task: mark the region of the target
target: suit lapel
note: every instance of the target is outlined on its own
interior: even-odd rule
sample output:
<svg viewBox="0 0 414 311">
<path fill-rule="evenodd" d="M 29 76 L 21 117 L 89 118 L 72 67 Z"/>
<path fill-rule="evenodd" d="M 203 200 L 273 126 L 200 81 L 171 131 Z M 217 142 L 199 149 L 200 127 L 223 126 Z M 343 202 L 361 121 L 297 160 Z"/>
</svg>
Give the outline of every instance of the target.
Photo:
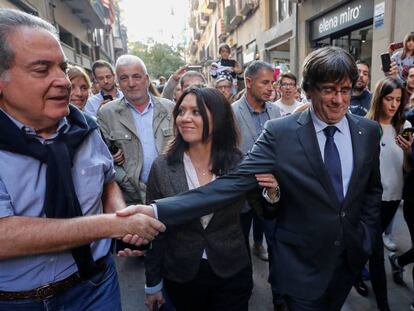
<svg viewBox="0 0 414 311">
<path fill-rule="evenodd" d="M 244 124 L 248 127 L 249 131 L 250 134 L 253 140 L 255 142 L 256 132 L 254 125 L 253 120 L 251 116 L 250 112 L 247 106 L 248 104 L 247 100 L 245 95 L 242 97 L 243 101 L 239 107 L 241 116 L 244 120 Z"/>
<path fill-rule="evenodd" d="M 136 129 L 132 114 L 128 107 L 124 97 L 118 104 L 117 112 L 119 113 L 119 122 L 125 126 L 130 132 L 138 138 L 139 138 Z"/>
<path fill-rule="evenodd" d="M 171 168 L 170 169 L 168 173 L 172 188 L 174 193 L 177 194 L 188 191 L 189 189 L 185 173 L 183 161 L 169 166 Z"/>
<path fill-rule="evenodd" d="M 360 127 L 358 119 L 351 115 L 347 114 L 348 123 L 349 125 L 352 143 L 353 153 L 353 169 L 344 202 L 344 206 L 346 203 L 348 198 L 353 190 L 356 189 L 358 180 L 358 174 L 363 168 L 364 143 L 363 142 L 365 134 L 364 128 Z"/>
<path fill-rule="evenodd" d="M 304 150 L 304 152 L 309 162 L 309 163 L 322 186 L 327 192 L 331 199 L 330 202 L 334 202 L 337 204 L 333 205 L 336 209 L 339 203 L 334 190 L 331 182 L 327 173 L 326 172 L 316 135 L 315 129 L 312 121 L 309 109 L 303 111 L 297 121 L 301 126 L 297 130 L 298 138 Z"/>
<path fill-rule="evenodd" d="M 267 103 L 266 105 L 270 121 L 272 119 L 273 119 L 281 117 L 280 112 L 277 106 L 273 104 Z"/>
</svg>

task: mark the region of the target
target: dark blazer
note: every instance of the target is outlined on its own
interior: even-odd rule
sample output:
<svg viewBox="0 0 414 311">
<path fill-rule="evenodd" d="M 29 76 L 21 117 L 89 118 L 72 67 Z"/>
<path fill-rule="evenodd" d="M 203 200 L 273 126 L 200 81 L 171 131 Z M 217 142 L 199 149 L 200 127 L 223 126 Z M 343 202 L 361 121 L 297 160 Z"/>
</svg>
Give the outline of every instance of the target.
<svg viewBox="0 0 414 311">
<path fill-rule="evenodd" d="M 154 286 L 159 283 L 162 277 L 178 282 L 184 282 L 192 280 L 197 275 L 204 248 L 207 253 L 209 264 L 214 272 L 219 276 L 224 278 L 232 276 L 244 268 L 249 264 L 249 258 L 240 224 L 240 210 L 245 198 L 235 200 L 224 209 L 217 210 L 205 230 L 202 226 L 198 217 L 180 225 L 168 226 L 167 231 L 156 238 L 152 243 L 152 249 L 147 252 L 145 263 L 147 286 Z M 183 162 L 169 165 L 166 156 L 162 155 L 155 160 L 152 167 L 147 185 L 147 200 L 150 202 L 156 199 L 172 196 L 182 192 L 188 191 L 188 187 Z"/>
<path fill-rule="evenodd" d="M 372 251 L 374 243 L 379 236 L 380 205 L 382 192 L 379 168 L 379 127 L 377 123 L 360 117 L 347 114 L 352 141 L 354 166 L 347 194 L 342 205 L 338 202 L 333 187 L 325 170 L 309 110 L 286 117 L 268 121 L 263 132 L 248 155 L 235 172 L 220 178 L 208 185 L 180 195 L 156 201 L 159 219 L 167 225 L 181 223 L 225 206 L 254 185 L 254 173 L 263 172 L 273 172 L 278 180 L 281 188 L 281 199 L 278 206 L 273 245 L 275 251 L 272 266 L 274 272 L 271 277 L 278 293 L 305 299 L 318 299 L 326 289 L 341 255 L 345 255 L 350 268 L 356 275 L 362 268 Z"/>
</svg>

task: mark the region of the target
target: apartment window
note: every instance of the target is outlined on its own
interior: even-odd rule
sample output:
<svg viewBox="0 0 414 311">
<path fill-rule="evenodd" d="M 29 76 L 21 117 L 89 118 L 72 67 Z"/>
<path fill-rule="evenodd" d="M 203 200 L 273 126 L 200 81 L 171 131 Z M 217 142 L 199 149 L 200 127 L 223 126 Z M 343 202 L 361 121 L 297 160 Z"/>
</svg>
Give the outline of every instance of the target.
<svg viewBox="0 0 414 311">
<path fill-rule="evenodd" d="M 277 24 L 277 1 L 279 0 L 269 0 L 269 19 L 270 27 L 271 27 Z"/>
<path fill-rule="evenodd" d="M 72 34 L 65 29 L 63 27 L 59 26 L 59 37 L 60 41 L 73 48 L 74 46 L 74 42 Z"/>
<path fill-rule="evenodd" d="M 87 56 L 90 56 L 90 49 L 87 45 L 82 43 L 81 45 L 81 49 L 82 53 L 83 54 Z"/>
<path fill-rule="evenodd" d="M 292 5 L 290 1 L 288 0 L 278 0 L 278 18 L 279 22 L 280 22 L 288 18 L 292 13 Z"/>
</svg>

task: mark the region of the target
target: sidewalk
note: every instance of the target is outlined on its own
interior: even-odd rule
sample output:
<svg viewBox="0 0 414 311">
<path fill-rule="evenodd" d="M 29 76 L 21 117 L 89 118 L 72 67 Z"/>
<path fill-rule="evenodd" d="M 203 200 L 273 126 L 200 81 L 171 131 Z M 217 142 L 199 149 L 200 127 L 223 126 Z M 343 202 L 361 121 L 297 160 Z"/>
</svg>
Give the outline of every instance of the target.
<svg viewBox="0 0 414 311">
<path fill-rule="evenodd" d="M 136 258 L 117 258 L 117 266 L 119 274 L 123 309 L 125 311 L 142 311 L 146 310 L 143 302 L 144 298 L 143 290 L 144 284 L 144 272 L 142 259 Z M 253 293 L 249 303 L 249 311 L 273 311 L 271 292 L 267 280 L 268 273 L 267 262 L 262 261 L 253 255 L 254 286 Z M 387 272 L 388 288 L 390 307 L 392 311 L 408 311 L 410 303 L 414 300 L 414 294 L 411 274 L 412 264 L 406 267 L 404 275 L 404 279 L 408 286 L 404 288 L 395 284 L 392 279 L 390 272 L 390 266 L 387 257 L 385 259 L 385 267 Z M 369 280 L 367 284 L 370 290 L 369 297 L 361 297 L 353 288 L 342 310 L 343 311 L 366 311 L 377 310 L 375 299 Z M 397 213 L 394 224 L 393 231 L 394 239 L 399 247 L 398 254 L 409 249 L 411 243 L 407 227 L 403 218 L 401 207 Z M 389 252 L 385 249 L 385 257 Z"/>
</svg>

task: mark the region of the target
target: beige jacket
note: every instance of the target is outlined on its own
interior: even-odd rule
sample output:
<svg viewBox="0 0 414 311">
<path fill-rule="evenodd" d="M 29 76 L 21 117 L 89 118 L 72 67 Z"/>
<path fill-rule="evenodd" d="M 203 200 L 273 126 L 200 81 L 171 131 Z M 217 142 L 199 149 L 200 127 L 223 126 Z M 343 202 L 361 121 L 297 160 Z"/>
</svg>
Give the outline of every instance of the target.
<svg viewBox="0 0 414 311">
<path fill-rule="evenodd" d="M 116 174 L 116 179 L 123 192 L 125 200 L 129 204 L 145 203 L 145 184 L 141 183 L 139 179 L 143 163 L 143 151 L 141 143 L 139 139 L 132 114 L 123 96 L 123 98 L 111 102 L 105 105 L 98 111 L 97 120 L 101 130 L 107 142 L 111 141 L 124 152 L 125 161 L 122 166 L 115 166 Z M 173 124 L 172 111 L 175 104 L 169 100 L 150 95 L 154 105 L 153 124 L 153 129 L 157 152 L 161 154 L 167 143 L 173 135 Z"/>
</svg>

